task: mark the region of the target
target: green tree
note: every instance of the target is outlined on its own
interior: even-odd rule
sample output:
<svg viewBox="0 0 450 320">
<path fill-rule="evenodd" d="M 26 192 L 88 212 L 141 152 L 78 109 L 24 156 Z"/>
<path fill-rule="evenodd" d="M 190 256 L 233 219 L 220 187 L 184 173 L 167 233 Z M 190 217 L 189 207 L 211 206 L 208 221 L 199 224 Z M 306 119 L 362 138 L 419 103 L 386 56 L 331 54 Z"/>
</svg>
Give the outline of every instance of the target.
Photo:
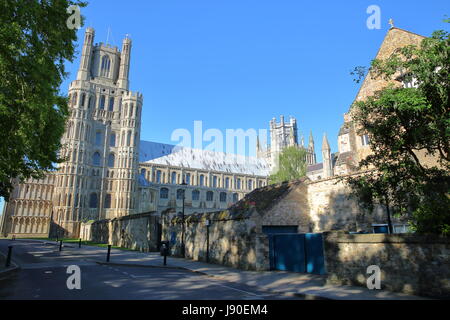
<svg viewBox="0 0 450 320">
<path fill-rule="evenodd" d="M 359 163 L 360 169 L 369 171 L 357 177 L 345 178 L 363 207 L 372 210 L 375 203 L 384 205 L 396 215 L 409 214 L 411 227 L 419 233 L 450 234 L 450 107 L 449 103 L 450 83 L 450 48 L 449 33 L 442 30 L 433 33 L 432 37 L 424 39 L 419 46 L 408 46 L 401 49 L 386 60 L 373 60 L 368 76 L 383 78 L 387 80 L 396 79 L 414 84 L 416 87 L 402 87 L 392 84 L 364 101 L 355 103 L 352 107 L 353 120 L 361 126 L 361 131 L 368 134 L 370 138 L 372 153 Z M 435 159 L 437 163 L 425 163 L 422 155 Z"/>
<path fill-rule="evenodd" d="M 68 114 L 67 99 L 59 90 L 62 81 L 67 76 L 64 65 L 66 61 L 73 61 L 75 52 L 76 29 L 70 29 L 67 23 L 71 14 L 66 11 L 72 4 L 83 8 L 86 4 L 80 1 L 58 0 L 1 0 L 0 5 L 0 151 L 0 196 L 8 200 L 12 187 L 12 179 L 41 178 L 44 172 L 56 169 L 54 164 L 62 162 L 57 153 L 60 148 L 60 139 L 64 132 L 65 124 Z"/>
<path fill-rule="evenodd" d="M 299 179 L 306 176 L 306 151 L 302 148 L 292 146 L 285 149 L 279 154 L 278 161 L 278 165 L 275 171 L 269 178 L 270 183 L 279 183 L 281 182 Z"/>
</svg>

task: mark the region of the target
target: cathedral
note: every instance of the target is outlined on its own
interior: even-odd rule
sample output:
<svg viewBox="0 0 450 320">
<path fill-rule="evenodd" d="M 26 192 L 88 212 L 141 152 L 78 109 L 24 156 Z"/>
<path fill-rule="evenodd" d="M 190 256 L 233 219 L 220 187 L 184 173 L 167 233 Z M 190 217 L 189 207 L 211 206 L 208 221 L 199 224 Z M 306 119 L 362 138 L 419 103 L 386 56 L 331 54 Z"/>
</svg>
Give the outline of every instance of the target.
<svg viewBox="0 0 450 320">
<path fill-rule="evenodd" d="M 40 180 L 30 179 L 22 183 L 17 182 L 8 202 L 4 208 L 0 223 L 0 233 L 5 236 L 32 237 L 46 237 L 58 234 L 67 237 L 79 237 L 81 223 L 94 220 L 111 219 L 135 214 L 152 212 L 159 217 L 166 212 L 191 214 L 225 209 L 253 190 L 268 185 L 268 177 L 275 165 L 277 157 L 286 147 L 293 146 L 306 149 L 307 176 L 312 181 L 329 179 L 356 171 L 359 160 L 371 152 L 369 137 L 352 122 L 351 111 L 344 115 L 344 122 L 338 134 L 338 152 L 332 154 L 327 136 L 323 136 L 321 149 L 323 162 L 317 163 L 314 139 L 311 132 L 307 147 L 302 136 L 299 141 L 296 118 L 291 117 L 287 122 L 282 115 L 279 124 L 274 118 L 270 122 L 270 145 L 263 148 L 257 140 L 256 157 L 247 157 L 140 140 L 141 116 L 143 105 L 143 94 L 129 90 L 129 81 L 132 41 L 128 37 L 124 39 L 121 49 L 100 43 L 94 43 L 95 31 L 87 27 L 77 78 L 69 86 L 69 104 L 70 114 L 59 155 L 67 160 Z M 399 46 L 420 43 L 423 37 L 398 28 L 390 28 L 376 58 L 388 57 Z M 355 101 L 362 99 L 386 84 L 366 77 Z"/>
<path fill-rule="evenodd" d="M 67 160 L 41 180 L 30 179 L 22 183 L 17 182 L 3 213 L 0 230 L 3 235 L 46 237 L 55 233 L 69 237 L 79 237 L 81 223 L 94 220 L 110 219 L 139 213 L 154 212 L 156 216 L 169 209 L 176 212 L 192 213 L 227 208 L 256 188 L 267 185 L 271 167 L 266 158 L 231 155 L 205 150 L 200 150 L 140 140 L 141 117 L 143 105 L 143 95 L 129 89 L 129 77 L 132 43 L 131 39 L 125 37 L 121 49 L 100 43 L 94 43 L 95 31 L 87 27 L 77 78 L 69 86 L 69 105 L 70 115 L 62 141 L 61 157 Z M 296 125 L 287 127 L 283 124 L 273 130 L 283 132 L 290 141 L 297 140 L 291 134 Z M 274 150 L 278 153 L 286 144 L 284 139 L 276 142 Z"/>
</svg>

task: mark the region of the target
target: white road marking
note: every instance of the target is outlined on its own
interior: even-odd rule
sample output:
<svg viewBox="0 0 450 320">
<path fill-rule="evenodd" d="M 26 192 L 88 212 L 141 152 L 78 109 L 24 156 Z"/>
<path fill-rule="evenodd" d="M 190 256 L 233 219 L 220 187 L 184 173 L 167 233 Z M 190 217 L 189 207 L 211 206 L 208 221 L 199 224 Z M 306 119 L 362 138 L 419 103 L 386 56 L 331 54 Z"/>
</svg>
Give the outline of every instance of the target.
<svg viewBox="0 0 450 320">
<path fill-rule="evenodd" d="M 241 292 L 247 294 L 260 297 L 262 296 L 254 293 L 239 289 L 227 286 L 221 284 L 211 283 L 214 285 L 222 287 L 233 290 Z"/>
</svg>

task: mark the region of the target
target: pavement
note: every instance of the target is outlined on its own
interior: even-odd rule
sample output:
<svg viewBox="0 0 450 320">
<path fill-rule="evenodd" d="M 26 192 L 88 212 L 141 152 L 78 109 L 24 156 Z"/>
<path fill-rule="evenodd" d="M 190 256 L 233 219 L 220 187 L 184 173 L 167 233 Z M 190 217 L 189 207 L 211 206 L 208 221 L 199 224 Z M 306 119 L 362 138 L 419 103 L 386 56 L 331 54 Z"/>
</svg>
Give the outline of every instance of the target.
<svg viewBox="0 0 450 320">
<path fill-rule="evenodd" d="M 364 287 L 352 286 L 340 286 L 326 284 L 326 276 L 278 271 L 246 271 L 228 267 L 169 256 L 167 260 L 167 266 L 163 266 L 163 257 L 158 253 L 145 253 L 115 249 L 111 250 L 110 262 L 106 262 L 107 248 L 84 246 L 80 249 L 77 244 L 65 244 L 61 253 L 57 251 L 58 246 L 55 242 L 40 240 L 32 240 L 36 243 L 40 242 L 51 249 L 48 251 L 36 251 L 28 256 L 22 256 L 15 261 L 21 266 L 29 267 L 30 260 L 35 266 L 45 267 L 46 263 L 55 266 L 55 256 L 62 267 L 72 260 L 87 264 L 95 264 L 109 268 L 133 268 L 133 270 L 146 269 L 148 273 L 153 269 L 177 272 L 188 271 L 206 277 L 212 281 L 222 281 L 222 286 L 225 282 L 225 287 L 231 287 L 227 284 L 239 285 L 266 294 L 281 295 L 285 297 L 294 297 L 305 299 L 350 300 L 428 300 L 427 298 L 392 292 L 384 290 L 370 290 Z M 17 246 L 24 240 L 8 241 Z M 246 292 L 248 289 L 236 289 Z M 39 262 L 34 261 L 39 258 Z"/>
<path fill-rule="evenodd" d="M 14 241 L 13 256 L 20 265 L 20 272 L 0 280 L 0 300 L 228 300 L 304 300 L 299 297 L 294 297 L 276 293 L 266 292 L 258 288 L 239 283 L 235 283 L 211 277 L 182 268 L 174 267 L 152 266 L 108 265 L 95 262 L 105 257 L 106 249 L 87 247 L 80 249 L 76 246 L 64 247 L 62 252 L 58 251 L 58 246 L 53 243 L 30 241 Z M 0 251 L 5 252 L 9 243 L 4 241 L 0 241 Z M 74 277 L 78 279 L 79 286 L 74 288 L 72 285 L 77 282 Z"/>
</svg>

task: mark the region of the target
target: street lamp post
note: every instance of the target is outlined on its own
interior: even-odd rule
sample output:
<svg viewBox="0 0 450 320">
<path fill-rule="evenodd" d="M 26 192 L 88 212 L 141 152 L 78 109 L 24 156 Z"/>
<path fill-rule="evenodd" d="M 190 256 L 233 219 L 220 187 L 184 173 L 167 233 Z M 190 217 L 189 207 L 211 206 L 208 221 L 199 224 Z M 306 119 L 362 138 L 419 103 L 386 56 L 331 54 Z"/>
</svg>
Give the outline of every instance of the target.
<svg viewBox="0 0 450 320">
<path fill-rule="evenodd" d="M 184 186 L 186 186 L 187 185 L 183 179 L 181 186 L 183 186 L 182 193 L 182 235 L 181 254 L 184 259 L 185 257 L 185 191 Z"/>
</svg>

